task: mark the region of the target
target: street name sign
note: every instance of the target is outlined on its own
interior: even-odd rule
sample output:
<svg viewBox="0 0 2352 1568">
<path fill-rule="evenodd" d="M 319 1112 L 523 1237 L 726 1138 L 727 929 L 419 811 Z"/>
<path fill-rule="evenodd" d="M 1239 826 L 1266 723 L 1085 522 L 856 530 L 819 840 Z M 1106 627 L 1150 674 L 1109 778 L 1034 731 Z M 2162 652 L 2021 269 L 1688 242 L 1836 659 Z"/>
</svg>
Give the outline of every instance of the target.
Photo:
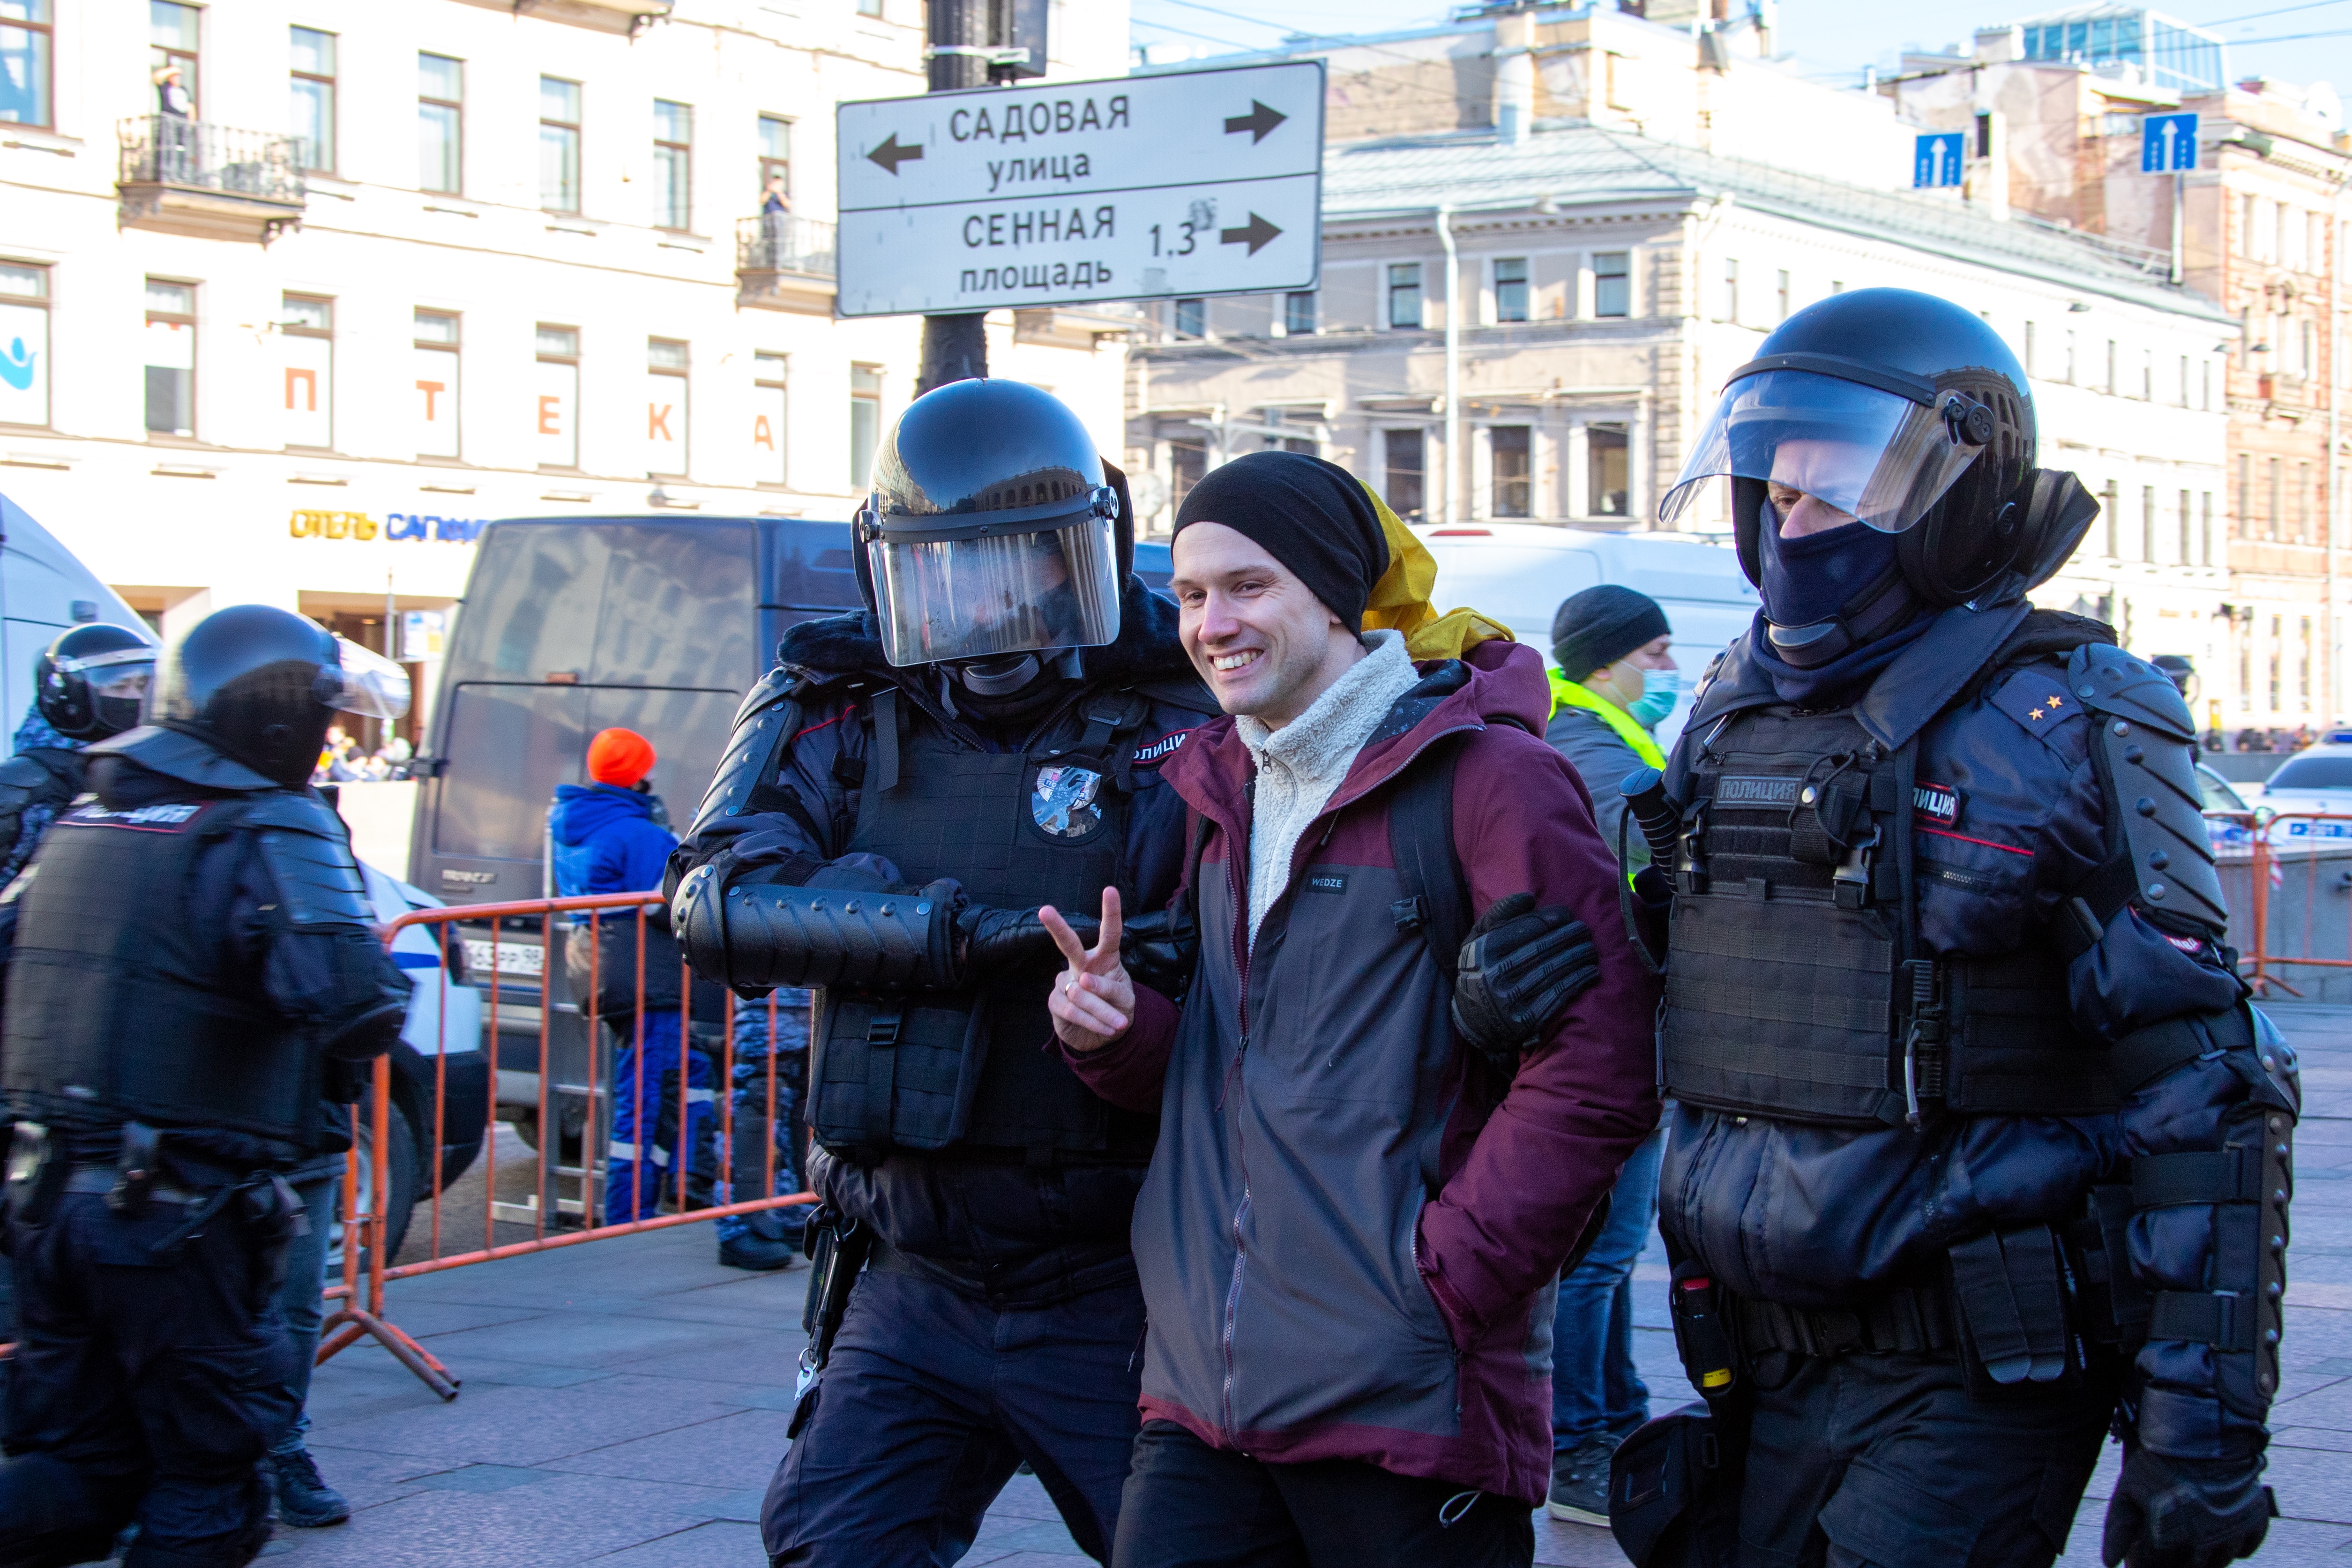
<svg viewBox="0 0 2352 1568">
<path fill-rule="evenodd" d="M 2143 118 L 2142 173 L 2165 173 L 2191 170 L 2197 167 L 2198 113 L 2149 114 Z"/>
<path fill-rule="evenodd" d="M 845 103 L 838 105 L 838 314 L 847 317 L 1093 303 L 1156 297 L 1313 289 L 1318 280 L 1325 66 L 1320 59 Z"/>
<path fill-rule="evenodd" d="M 1915 142 L 1915 189 L 1961 185 L 1964 176 L 1966 132 L 1919 133 Z"/>
</svg>

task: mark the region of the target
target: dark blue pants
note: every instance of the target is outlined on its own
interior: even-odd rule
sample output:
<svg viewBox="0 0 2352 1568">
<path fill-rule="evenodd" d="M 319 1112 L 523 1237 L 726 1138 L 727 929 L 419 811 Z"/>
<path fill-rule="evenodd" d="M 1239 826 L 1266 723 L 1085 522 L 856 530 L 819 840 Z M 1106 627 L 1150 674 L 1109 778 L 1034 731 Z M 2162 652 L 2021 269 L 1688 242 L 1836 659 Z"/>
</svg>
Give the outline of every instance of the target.
<svg viewBox="0 0 2352 1568">
<path fill-rule="evenodd" d="M 895 1268 L 868 1268 L 855 1288 L 814 1406 L 771 1484 L 763 1508 L 762 1534 L 773 1568 L 947 1568 L 969 1551 L 987 1508 L 1024 1460 L 1032 1467 L 1083 1551 L 1107 1562 L 1136 1432 L 1144 1305 L 1132 1281 L 1045 1307 L 999 1309 Z"/>
<path fill-rule="evenodd" d="M 1625 1162 L 1612 1193 L 1610 1216 L 1580 1265 L 1559 1283 L 1555 1311 L 1553 1350 L 1553 1422 L 1556 1454 L 1566 1455 L 1601 1436 L 1622 1441 L 1648 1419 L 1648 1391 L 1633 1363 L 1632 1273 L 1655 1218 L 1664 1131 L 1654 1131 Z"/>
<path fill-rule="evenodd" d="M 270 1452 L 276 1456 L 303 1452 L 310 1423 L 305 1407 L 321 1332 L 326 1258 L 341 1176 L 331 1175 L 296 1184 L 293 1190 L 307 1216 L 309 1231 L 288 1244 L 284 1264 L 285 1277 L 278 1300 L 289 1347 L 287 1394 L 293 1409 L 288 1428 L 272 1441 Z"/>
<path fill-rule="evenodd" d="M 255 1466 L 293 1413 L 286 1391 L 288 1346 L 277 1310 L 277 1246 L 259 1240 L 234 1209 L 218 1215 L 176 1253 L 159 1258 L 151 1248 L 187 1217 L 181 1204 L 155 1203 L 139 1218 L 118 1217 L 97 1194 L 64 1194 L 41 1226 L 10 1221 L 22 1333 L 8 1390 L 0 1482 L 0 1561 L 80 1561 L 104 1557 L 122 1526 L 135 1519 L 142 1531 L 125 1563 L 152 1568 L 237 1568 L 267 1540 L 266 1497 Z"/>
<path fill-rule="evenodd" d="M 613 1071 L 614 1106 L 610 1158 L 604 1192 L 604 1224 L 622 1224 L 659 1215 L 664 1203 L 677 1200 L 677 1160 L 683 1150 L 690 1170 L 707 1169 L 715 1159 L 716 1114 L 709 1058 L 698 1051 L 685 1051 L 687 1128 L 682 1140 L 676 1131 L 678 1096 L 674 1074 L 681 1068 L 681 1016 L 676 1012 L 647 1012 L 644 1016 L 643 1061 L 641 1069 L 634 1020 L 615 1029 L 621 1043 Z"/>
</svg>

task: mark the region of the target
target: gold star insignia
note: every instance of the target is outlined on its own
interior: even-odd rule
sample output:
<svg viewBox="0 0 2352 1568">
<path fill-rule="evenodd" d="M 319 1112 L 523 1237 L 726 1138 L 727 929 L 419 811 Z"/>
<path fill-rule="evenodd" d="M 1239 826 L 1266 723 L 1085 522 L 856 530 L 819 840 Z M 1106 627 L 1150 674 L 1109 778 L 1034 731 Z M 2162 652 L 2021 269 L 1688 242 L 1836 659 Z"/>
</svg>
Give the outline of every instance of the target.
<svg viewBox="0 0 2352 1568">
<path fill-rule="evenodd" d="M 2055 694 L 2047 699 L 2045 706 L 2052 710 L 2055 710 L 2063 705 L 2063 698 Z"/>
<path fill-rule="evenodd" d="M 2031 710 L 2029 717 L 2033 721 L 2039 721 L 2045 716 L 2042 709 L 2037 708 Z"/>
</svg>

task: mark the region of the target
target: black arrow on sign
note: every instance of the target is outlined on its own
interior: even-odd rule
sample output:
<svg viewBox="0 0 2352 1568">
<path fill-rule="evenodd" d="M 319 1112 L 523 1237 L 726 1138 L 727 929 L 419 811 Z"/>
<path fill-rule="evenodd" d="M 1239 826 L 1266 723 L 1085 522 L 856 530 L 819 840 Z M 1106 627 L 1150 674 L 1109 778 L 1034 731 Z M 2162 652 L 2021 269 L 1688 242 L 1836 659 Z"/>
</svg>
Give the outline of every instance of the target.
<svg viewBox="0 0 2352 1568">
<path fill-rule="evenodd" d="M 908 161 L 918 161 L 924 157 L 924 150 L 921 144 L 899 146 L 893 132 L 885 142 L 867 154 L 868 158 L 882 167 L 895 177 L 898 171 L 898 164 Z"/>
<path fill-rule="evenodd" d="M 1253 256 L 1283 231 L 1253 211 L 1246 227 L 1226 228 L 1220 231 L 1221 242 L 1226 244 L 1247 243 L 1249 256 Z"/>
<path fill-rule="evenodd" d="M 1262 142 L 1268 133 L 1286 120 L 1287 116 L 1254 99 L 1252 112 L 1246 116 L 1228 117 L 1224 121 L 1225 133 L 1233 133 L 1246 131 L 1253 132 L 1253 145 Z"/>
</svg>

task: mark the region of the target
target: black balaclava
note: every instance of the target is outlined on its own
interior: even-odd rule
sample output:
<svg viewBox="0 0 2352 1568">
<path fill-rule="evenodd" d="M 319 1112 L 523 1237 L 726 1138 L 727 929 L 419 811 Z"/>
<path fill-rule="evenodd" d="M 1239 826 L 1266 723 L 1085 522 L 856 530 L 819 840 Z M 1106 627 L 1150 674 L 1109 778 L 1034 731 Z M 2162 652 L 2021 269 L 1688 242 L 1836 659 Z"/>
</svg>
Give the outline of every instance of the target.
<svg viewBox="0 0 2352 1568">
<path fill-rule="evenodd" d="M 1758 661 L 1770 676 L 1777 695 L 1788 702 L 1813 703 L 1857 691 L 1922 633 L 1930 621 L 1898 574 L 1896 537 L 1858 522 L 1792 540 L 1780 537 L 1779 515 L 1767 498 L 1761 504 L 1757 541 L 1762 604 L 1752 645 Z"/>
</svg>

